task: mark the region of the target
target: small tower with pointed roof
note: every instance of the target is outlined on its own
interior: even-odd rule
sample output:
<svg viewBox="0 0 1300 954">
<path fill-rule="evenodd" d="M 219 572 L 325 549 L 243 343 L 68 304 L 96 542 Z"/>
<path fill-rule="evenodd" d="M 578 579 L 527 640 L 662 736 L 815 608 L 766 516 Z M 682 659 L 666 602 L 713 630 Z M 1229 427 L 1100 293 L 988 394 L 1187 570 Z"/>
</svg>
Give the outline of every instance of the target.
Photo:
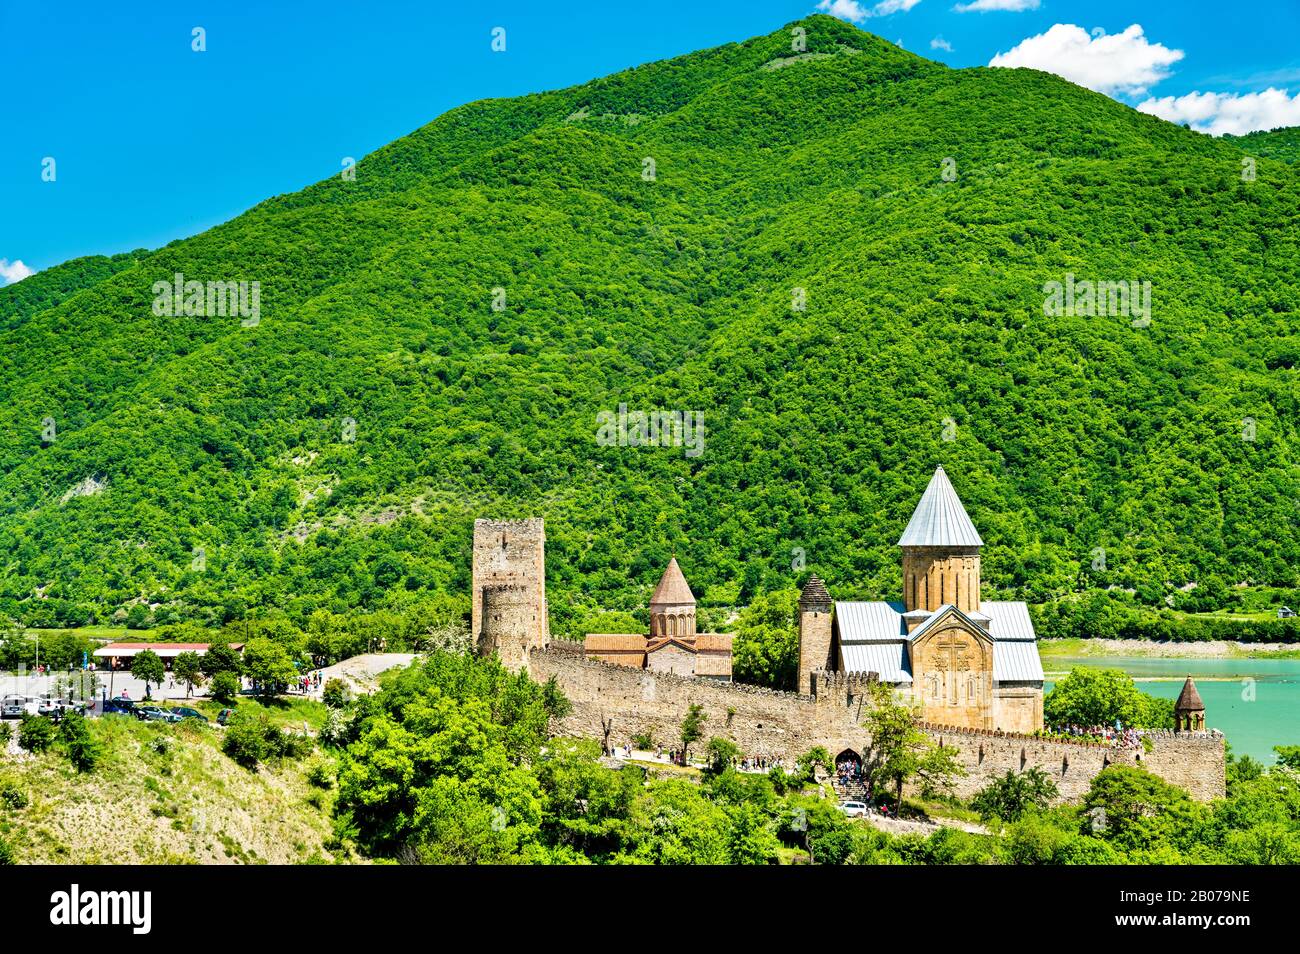
<svg viewBox="0 0 1300 954">
<path fill-rule="evenodd" d="M 980 553 L 982 541 L 941 465 L 936 470 L 898 543 L 902 551 L 902 566 L 905 608 L 909 613 L 920 610 L 931 612 L 948 603 L 967 613 L 978 613 L 980 605 Z"/>
<path fill-rule="evenodd" d="M 1189 674 L 1175 704 L 1175 732 L 1205 731 L 1205 707 L 1193 680 Z"/>
<path fill-rule="evenodd" d="M 667 566 L 651 598 L 649 606 L 651 628 L 650 639 L 665 637 L 687 637 L 692 638 L 696 636 L 696 600 L 674 556 Z"/>
<path fill-rule="evenodd" d="M 799 620 L 799 644 L 798 691 L 806 694 L 811 692 L 811 674 L 817 671 L 832 671 L 837 668 L 832 657 L 832 601 L 829 593 L 823 582 L 815 575 L 810 577 L 802 590 L 798 604 Z"/>
</svg>

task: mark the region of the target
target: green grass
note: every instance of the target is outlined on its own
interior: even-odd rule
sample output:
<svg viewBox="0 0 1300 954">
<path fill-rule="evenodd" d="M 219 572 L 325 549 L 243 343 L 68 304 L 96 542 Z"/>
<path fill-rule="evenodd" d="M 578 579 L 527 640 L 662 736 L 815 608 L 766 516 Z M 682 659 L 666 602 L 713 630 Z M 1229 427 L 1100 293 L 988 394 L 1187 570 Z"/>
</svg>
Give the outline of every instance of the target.
<svg viewBox="0 0 1300 954">
<path fill-rule="evenodd" d="M 130 630 L 123 626 L 96 625 L 95 626 L 72 627 L 64 629 L 35 627 L 27 630 L 29 635 L 41 637 L 58 634 L 68 634 L 96 641 L 138 641 L 143 642 L 152 641 L 148 630 Z"/>
<path fill-rule="evenodd" d="M 300 730 L 305 721 L 315 732 L 323 725 L 327 712 L 327 707 L 319 701 L 289 696 L 263 700 L 248 696 L 240 696 L 233 707 L 238 711 L 248 711 L 267 714 L 273 724 L 281 727 Z M 187 705 L 198 710 L 213 720 L 225 706 L 213 700 L 205 699 L 173 703 L 175 705 Z"/>
</svg>

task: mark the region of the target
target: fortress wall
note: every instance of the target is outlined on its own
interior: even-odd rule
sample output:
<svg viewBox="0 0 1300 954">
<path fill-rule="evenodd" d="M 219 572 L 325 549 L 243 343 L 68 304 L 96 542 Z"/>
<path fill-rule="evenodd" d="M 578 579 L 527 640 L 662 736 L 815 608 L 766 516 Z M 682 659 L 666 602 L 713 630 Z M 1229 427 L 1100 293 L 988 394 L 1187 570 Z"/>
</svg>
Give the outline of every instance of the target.
<svg viewBox="0 0 1300 954">
<path fill-rule="evenodd" d="M 598 663 L 554 644 L 552 648 L 529 655 L 529 672 L 536 682 L 555 677 L 574 709 L 556 728 L 562 733 L 603 739 L 602 721 L 612 721 L 610 744 L 627 745 L 634 735 L 648 731 L 656 744 L 668 749 L 680 747 L 680 725 L 691 703 L 701 704 L 707 717 L 696 751 L 712 736 L 728 737 L 748 755 L 784 759 L 788 766 L 815 743 L 825 745 L 833 754 L 851 746 L 859 752 L 868 737 L 847 705 L 834 706 L 809 696 Z"/>
<path fill-rule="evenodd" d="M 1224 796 L 1224 747 L 1222 737 L 1212 733 L 1177 734 L 1170 732 L 1147 733 L 1153 744 L 1151 751 L 1039 739 L 1031 736 L 936 726 L 923 724 L 928 736 L 960 751 L 959 760 L 968 773 L 955 784 L 955 793 L 961 797 L 971 797 L 991 779 L 1009 772 L 1040 768 L 1057 784 L 1062 801 L 1078 801 L 1087 791 L 1093 778 L 1108 765 L 1138 766 L 1186 790 L 1201 801 Z"/>
<path fill-rule="evenodd" d="M 860 724 L 865 680 L 861 676 L 819 673 L 814 675 L 815 696 L 709 681 L 604 664 L 584 658 L 580 650 L 555 643 L 549 649 L 531 652 L 528 664 L 532 679 L 543 682 L 554 676 L 574 709 L 556 728 L 559 733 L 602 739 L 602 721 L 612 722 L 610 744 L 627 745 L 634 734 L 649 732 L 657 745 L 677 748 L 681 722 L 690 704 L 700 703 L 707 716 L 696 751 L 712 736 L 728 737 L 748 756 L 779 757 L 790 767 L 799 755 L 820 744 L 833 755 L 849 747 L 861 755 L 870 737 Z M 937 741 L 958 749 L 967 775 L 955 782 L 955 793 L 968 798 L 1004 772 L 1040 768 L 1056 781 L 1062 801 L 1077 801 L 1106 764 L 1137 764 L 1203 800 L 1224 796 L 1224 744 L 1218 733 L 1154 733 L 1152 752 L 1039 739 L 1025 735 L 922 724 L 922 728 Z"/>
</svg>

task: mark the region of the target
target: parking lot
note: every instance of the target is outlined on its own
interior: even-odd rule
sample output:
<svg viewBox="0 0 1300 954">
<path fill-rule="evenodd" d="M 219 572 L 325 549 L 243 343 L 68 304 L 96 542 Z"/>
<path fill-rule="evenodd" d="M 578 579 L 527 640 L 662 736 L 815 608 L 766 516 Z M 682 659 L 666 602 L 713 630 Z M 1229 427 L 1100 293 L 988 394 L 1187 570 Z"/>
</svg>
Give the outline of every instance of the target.
<svg viewBox="0 0 1300 954">
<path fill-rule="evenodd" d="M 15 696 L 23 697 L 25 711 L 36 715 L 40 699 L 46 696 L 68 699 L 68 684 L 76 685 L 79 673 L 69 673 L 65 671 L 41 676 L 30 674 L 0 674 L 0 701 Z M 87 716 L 100 716 L 104 697 L 121 698 L 124 691 L 127 698 L 139 702 L 145 698 L 145 683 L 128 672 L 115 672 L 99 671 L 94 674 L 99 682 L 94 698 L 84 700 L 88 703 Z M 160 704 L 185 705 L 187 700 L 184 684 L 165 680 L 162 686 L 152 685 L 152 701 Z M 202 691 L 196 688 L 188 701 L 207 697 Z"/>
</svg>

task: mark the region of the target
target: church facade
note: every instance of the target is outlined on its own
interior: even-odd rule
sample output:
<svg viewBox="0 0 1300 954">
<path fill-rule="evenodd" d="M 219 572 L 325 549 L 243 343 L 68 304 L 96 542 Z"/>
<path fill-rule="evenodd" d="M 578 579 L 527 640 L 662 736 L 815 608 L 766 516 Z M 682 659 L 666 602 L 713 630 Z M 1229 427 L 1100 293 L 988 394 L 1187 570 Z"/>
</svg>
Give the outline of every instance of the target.
<svg viewBox="0 0 1300 954">
<path fill-rule="evenodd" d="M 804 587 L 799 603 L 799 692 L 811 693 L 818 673 L 874 673 L 921 708 L 924 722 L 975 729 L 1032 732 L 1043 727 L 1043 672 L 1027 604 L 1015 601 L 986 601 L 981 599 L 981 539 L 942 467 L 937 469 L 900 539 L 903 587 L 902 601 L 835 602 L 822 581 L 813 576 Z"/>
</svg>

